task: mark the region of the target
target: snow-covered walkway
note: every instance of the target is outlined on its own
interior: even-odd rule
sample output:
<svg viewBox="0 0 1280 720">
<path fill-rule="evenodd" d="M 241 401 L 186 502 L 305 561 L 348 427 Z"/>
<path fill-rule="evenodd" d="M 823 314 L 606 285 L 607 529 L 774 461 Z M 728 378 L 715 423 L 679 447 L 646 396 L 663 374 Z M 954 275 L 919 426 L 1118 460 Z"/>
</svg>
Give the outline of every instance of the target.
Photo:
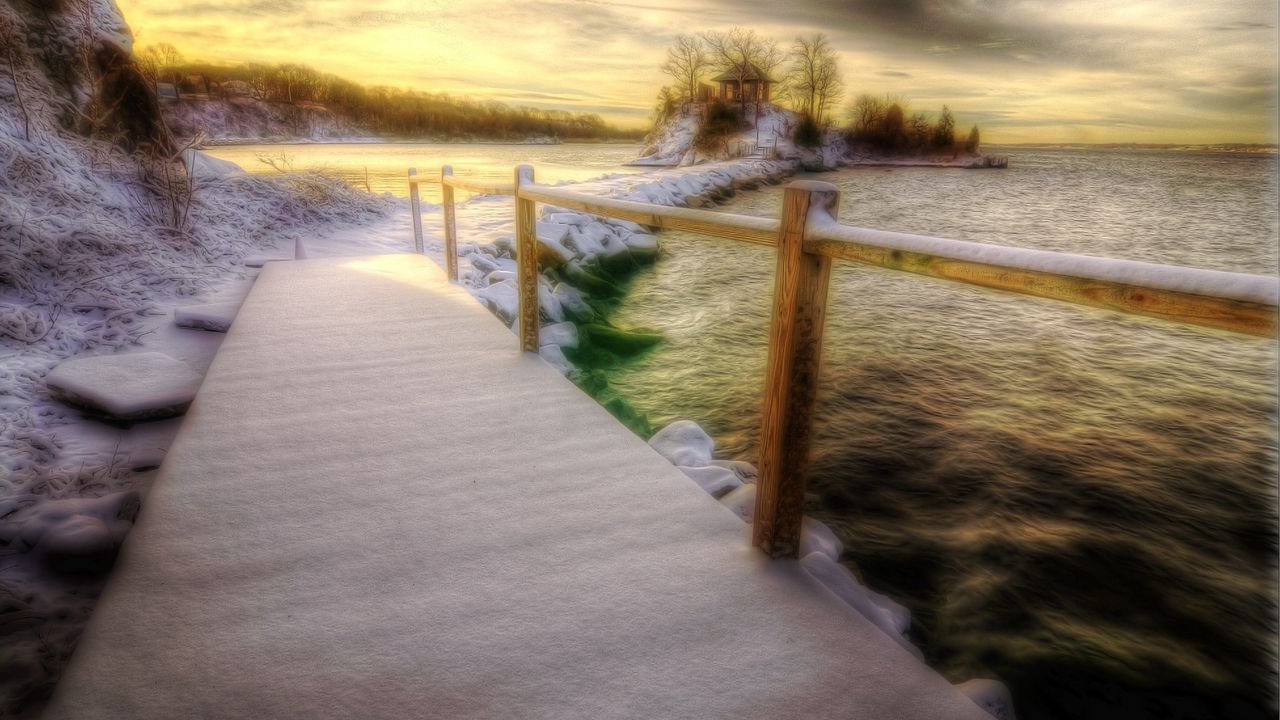
<svg viewBox="0 0 1280 720">
<path fill-rule="evenodd" d="M 264 269 L 222 344 L 45 718 L 878 718 L 990 719 L 989 715 L 789 561 L 771 561 L 747 545 L 747 526 L 537 356 L 519 354 L 513 334 L 428 260 L 408 254 L 271 263 Z"/>
</svg>

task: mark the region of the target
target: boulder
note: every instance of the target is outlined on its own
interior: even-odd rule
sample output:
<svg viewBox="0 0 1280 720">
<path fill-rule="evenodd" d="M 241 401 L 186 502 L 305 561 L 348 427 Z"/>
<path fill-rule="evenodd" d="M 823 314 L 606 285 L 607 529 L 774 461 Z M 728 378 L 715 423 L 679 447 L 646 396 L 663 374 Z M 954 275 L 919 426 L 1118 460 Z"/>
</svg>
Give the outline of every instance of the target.
<svg viewBox="0 0 1280 720">
<path fill-rule="evenodd" d="M 613 273 L 623 273 L 635 267 L 635 262 L 628 247 L 624 241 L 612 235 L 606 235 L 602 240 L 602 250 L 598 256 L 598 260 L 602 268 Z"/>
<path fill-rule="evenodd" d="M 803 557 L 813 552 L 820 552 L 838 562 L 843 552 L 843 544 L 825 524 L 815 519 L 808 517 L 803 517 L 802 524 L 799 555 Z"/>
<path fill-rule="evenodd" d="M 507 281 L 516 282 L 516 273 L 511 271 L 503 270 L 496 270 L 485 276 L 485 281 L 486 285 L 492 285 L 501 282 Z"/>
<path fill-rule="evenodd" d="M 923 654 L 905 637 L 910 625 L 910 612 L 900 605 L 872 591 L 860 583 L 849 569 L 822 552 L 811 552 L 800 560 L 801 567 L 829 590 L 872 623 L 918 659 L 923 660 Z"/>
<path fill-rule="evenodd" d="M 756 495 L 756 484 L 744 484 L 728 493 L 719 499 L 721 503 L 745 522 L 752 523 L 754 514 Z"/>
<path fill-rule="evenodd" d="M 565 320 L 565 315 L 562 307 L 559 301 L 552 293 L 547 284 L 540 282 L 538 288 L 538 300 L 540 311 L 540 315 L 543 320 L 553 323 L 559 323 Z"/>
<path fill-rule="evenodd" d="M 513 236 L 508 235 L 504 235 L 495 239 L 491 244 L 496 250 L 499 257 L 515 257 L 515 240 Z"/>
<path fill-rule="evenodd" d="M 125 422 L 174 416 L 185 412 L 194 398 L 203 378 L 185 363 L 162 353 L 148 352 L 78 358 L 63 362 L 48 373 L 45 382 L 51 394 L 58 400 L 110 419 Z"/>
<path fill-rule="evenodd" d="M 634 233 L 625 237 L 623 241 L 627 245 L 630 255 L 637 260 L 651 260 L 657 257 L 659 249 L 659 244 L 656 236 L 645 233 Z"/>
<path fill-rule="evenodd" d="M 1010 691 L 1004 684 L 995 679 L 970 679 L 955 686 L 976 704 L 998 720 L 1016 720 L 1013 703 Z"/>
<path fill-rule="evenodd" d="M 614 282 L 595 273 L 585 267 L 582 260 L 575 259 L 563 265 L 563 272 L 566 279 L 573 284 L 590 294 L 599 297 L 616 297 L 624 294 L 624 290 Z"/>
<path fill-rule="evenodd" d="M 574 258 L 574 253 L 563 244 L 568 235 L 570 226 L 558 223 L 536 222 L 536 231 L 539 266 L 545 268 L 558 268 Z"/>
<path fill-rule="evenodd" d="M 701 467 L 710 464 L 714 450 L 714 440 L 695 422 L 688 420 L 678 420 L 661 429 L 650 438 L 649 445 L 674 465 L 688 467 Z"/>
<path fill-rule="evenodd" d="M 518 317 L 519 307 L 518 292 L 515 280 L 505 280 L 475 291 L 475 295 L 496 315 L 505 323 L 509 325 Z"/>
<path fill-rule="evenodd" d="M 543 219 L 546 222 L 567 225 L 583 225 L 590 221 L 590 216 L 583 213 L 565 211 L 563 212 L 552 212 L 544 214 Z"/>
<path fill-rule="evenodd" d="M 140 495 L 135 491 L 126 491 L 95 498 L 74 498 L 42 501 L 15 515 L 21 524 L 17 534 L 19 551 L 30 552 L 42 558 L 55 569 L 74 572 L 100 572 L 109 568 L 120 546 L 132 525 L 140 506 Z"/>
<path fill-rule="evenodd" d="M 196 182 L 246 176 L 247 172 L 237 164 L 233 162 L 213 157 L 205 153 L 189 148 L 181 153 L 182 159 L 187 168 L 188 176 Z"/>
<path fill-rule="evenodd" d="M 594 260 L 605 252 L 603 241 L 607 233 L 600 223 L 592 223 L 577 227 L 571 227 L 565 244 L 573 250 L 578 257 L 589 260 Z"/>
<path fill-rule="evenodd" d="M 678 468 L 705 491 L 713 497 L 718 499 L 743 484 L 736 475 L 729 469 L 708 465 L 700 467 L 679 466 Z"/>
<path fill-rule="evenodd" d="M 241 302 L 230 302 L 178 307 L 174 310 L 175 324 L 180 327 L 204 330 L 214 332 L 226 333 L 239 309 Z"/>
<path fill-rule="evenodd" d="M 572 322 L 560 322 L 541 327 L 539 334 L 539 345 L 554 345 L 562 348 L 566 347 L 573 348 L 578 347 L 579 337 L 577 328 Z"/>
<path fill-rule="evenodd" d="M 539 349 L 539 356 L 546 362 L 563 375 L 567 375 L 574 368 L 564 355 L 560 347 L 553 344 L 542 345 Z"/>
<path fill-rule="evenodd" d="M 580 322 L 591 321 L 595 316 L 595 311 L 586 301 L 581 292 L 572 286 L 564 283 L 557 283 L 551 293 L 560 303 L 567 318 Z"/>
<path fill-rule="evenodd" d="M 710 464 L 732 470 L 744 484 L 749 483 L 756 483 L 758 476 L 758 470 L 753 464 L 743 461 L 712 460 Z"/>
<path fill-rule="evenodd" d="M 495 261 L 494 257 L 481 252 L 477 252 L 469 256 L 470 263 L 477 272 L 477 277 L 484 277 L 491 273 L 505 269 Z"/>
</svg>

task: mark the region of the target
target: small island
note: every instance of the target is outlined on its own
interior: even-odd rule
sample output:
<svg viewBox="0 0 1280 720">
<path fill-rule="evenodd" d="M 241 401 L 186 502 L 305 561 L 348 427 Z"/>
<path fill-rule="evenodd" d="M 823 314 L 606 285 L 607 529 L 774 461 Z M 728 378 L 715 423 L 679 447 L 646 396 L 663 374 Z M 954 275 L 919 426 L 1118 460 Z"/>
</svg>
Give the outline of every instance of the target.
<svg viewBox="0 0 1280 720">
<path fill-rule="evenodd" d="M 660 90 L 651 128 L 640 156 L 633 164 L 651 166 L 680 166 L 743 157 L 795 159 L 801 169 L 814 172 L 849 165 L 870 165 L 1007 168 L 1007 157 L 982 154 L 979 127 L 975 124 L 963 139 L 956 137 L 956 117 L 946 104 L 936 116 L 923 112 L 910 112 L 907 100 L 891 95 L 858 94 L 842 111 L 837 111 L 846 91 L 835 49 L 824 33 L 799 36 L 785 52 L 776 41 L 738 26 L 730 30 L 678 35 L 660 69 L 674 81 Z"/>
</svg>

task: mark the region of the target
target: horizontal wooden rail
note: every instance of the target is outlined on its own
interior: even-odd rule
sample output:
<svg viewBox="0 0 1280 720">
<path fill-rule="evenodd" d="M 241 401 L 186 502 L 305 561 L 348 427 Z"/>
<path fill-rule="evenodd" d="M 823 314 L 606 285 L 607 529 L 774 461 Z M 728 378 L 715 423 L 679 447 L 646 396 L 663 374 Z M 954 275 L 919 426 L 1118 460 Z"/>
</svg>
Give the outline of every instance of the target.
<svg viewBox="0 0 1280 720">
<path fill-rule="evenodd" d="M 538 350 L 536 202 L 631 222 L 663 230 L 680 230 L 778 248 L 762 417 L 758 480 L 752 543 L 774 556 L 796 556 L 799 546 L 814 403 L 819 374 L 831 260 L 845 260 L 1002 290 L 1265 337 L 1276 337 L 1280 281 L 1275 277 L 1205 270 L 994 245 L 858 228 L 837 223 L 839 191 L 827 182 L 797 181 L 786 186 L 780 220 L 607 198 L 534 183 L 532 167 L 517 167 L 513 184 L 460 179 L 446 166 L 439 180 L 445 189 L 446 258 L 455 252 L 452 188 L 515 196 L 520 310 L 519 333 L 524 351 Z M 422 248 L 416 184 L 426 180 L 409 171 L 417 247 Z"/>
<path fill-rule="evenodd" d="M 440 184 L 444 186 L 479 194 L 489 194 L 509 196 L 514 195 L 514 184 L 510 182 L 504 182 L 494 179 L 481 179 L 455 176 L 442 173 L 440 178 L 417 174 L 416 168 L 411 168 L 408 180 L 411 189 L 420 184 Z M 445 165 L 442 168 L 451 166 Z"/>
<path fill-rule="evenodd" d="M 544 185 L 520 187 L 519 197 L 565 208 L 634 222 L 663 230 L 679 230 L 770 246 L 775 246 L 780 225 L 779 220 L 687 208 L 664 206 L 641 202 L 607 198 Z"/>
<path fill-rule="evenodd" d="M 510 182 L 503 182 L 496 180 L 485 180 L 452 176 L 441 179 L 443 185 L 473 193 L 509 196 L 514 194 L 515 185 Z"/>
<path fill-rule="evenodd" d="M 1265 337 L 1277 336 L 1276 302 L 1280 296 L 1280 284 L 1275 277 L 1189 268 L 945 239 L 851 227 L 830 221 L 811 224 L 804 249 L 809 253 L 1002 290 Z"/>
</svg>

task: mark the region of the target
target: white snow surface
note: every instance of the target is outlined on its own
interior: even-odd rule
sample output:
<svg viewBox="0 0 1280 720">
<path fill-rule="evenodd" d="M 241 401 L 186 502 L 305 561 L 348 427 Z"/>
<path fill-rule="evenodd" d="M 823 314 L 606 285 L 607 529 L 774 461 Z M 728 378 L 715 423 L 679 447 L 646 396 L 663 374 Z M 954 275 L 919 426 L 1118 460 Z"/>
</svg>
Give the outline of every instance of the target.
<svg viewBox="0 0 1280 720">
<path fill-rule="evenodd" d="M 742 525 L 579 390 L 536 357 L 515 351 L 511 333 L 422 257 L 401 255 L 272 264 L 265 268 L 224 343 L 119 560 L 114 576 L 44 717 L 48 718 L 379 718 L 434 717 L 675 718 L 866 717 L 984 719 L 982 710 L 815 582 L 794 561 L 771 561 L 747 546 Z M 492 436 L 520 439 L 486 444 L 483 462 L 460 449 Z"/>
</svg>

